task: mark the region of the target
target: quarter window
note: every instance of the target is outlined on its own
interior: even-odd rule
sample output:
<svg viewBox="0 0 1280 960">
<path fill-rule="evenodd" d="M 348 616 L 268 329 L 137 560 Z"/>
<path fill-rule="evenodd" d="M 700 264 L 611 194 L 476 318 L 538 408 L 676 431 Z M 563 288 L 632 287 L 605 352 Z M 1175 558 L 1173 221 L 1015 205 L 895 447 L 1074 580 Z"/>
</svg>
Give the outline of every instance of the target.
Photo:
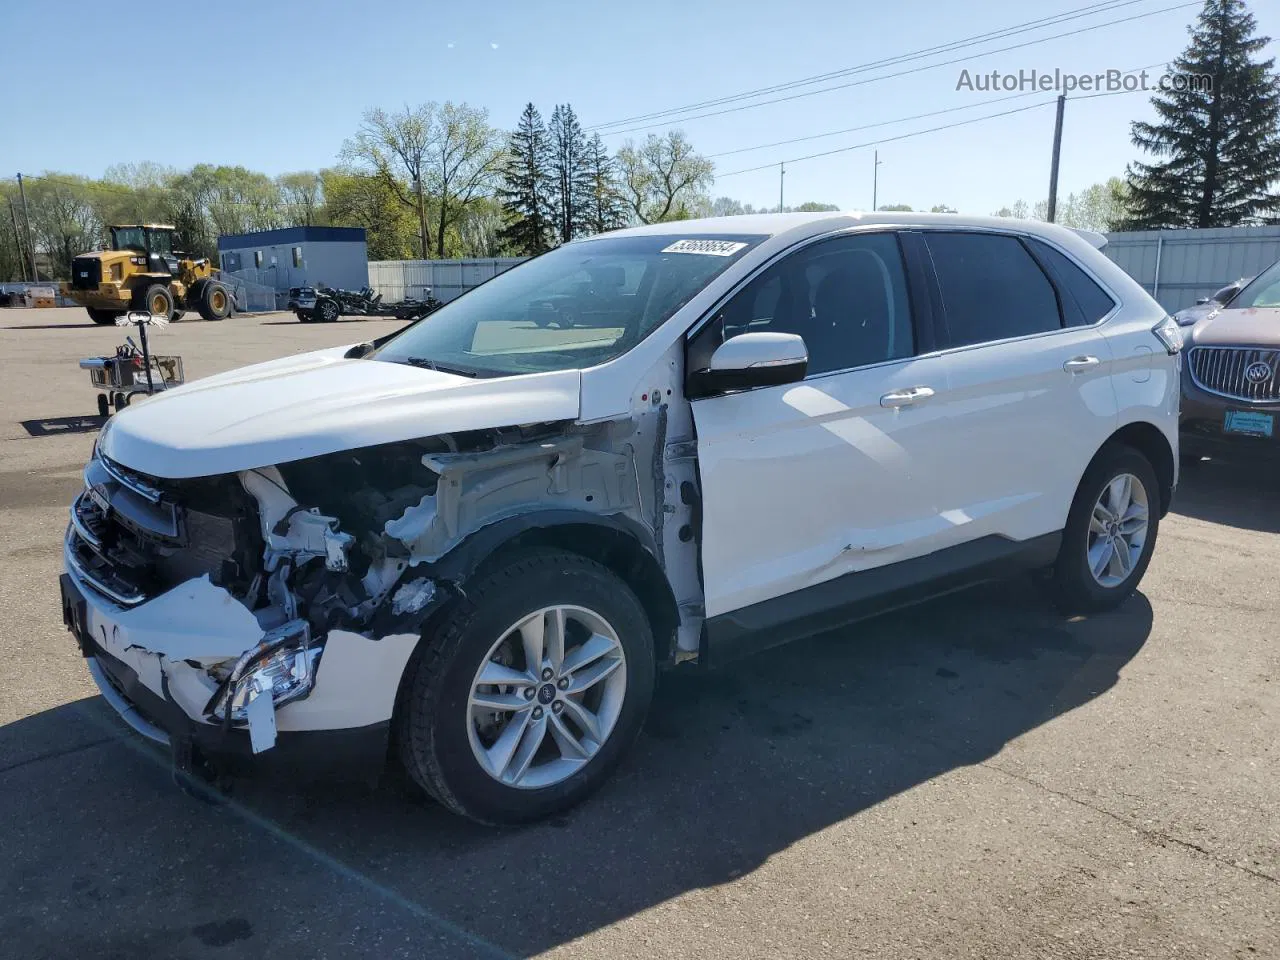
<svg viewBox="0 0 1280 960">
<path fill-rule="evenodd" d="M 1063 322 L 1057 295 L 1049 280 L 1018 238 L 999 234 L 965 233 L 925 233 L 940 288 L 952 347 L 1029 335 L 1062 328 Z"/>
<path fill-rule="evenodd" d="M 1078 315 L 1073 316 L 1072 312 L 1064 310 L 1068 325 L 1091 325 L 1099 321 L 1115 307 L 1115 301 L 1083 270 L 1070 258 L 1049 244 L 1034 240 L 1029 240 L 1035 254 L 1054 275 L 1059 285 L 1079 309 Z"/>
<path fill-rule="evenodd" d="M 729 337 L 750 331 L 774 331 L 798 334 L 804 339 L 809 357 L 810 376 L 913 356 L 915 347 L 905 274 L 896 236 L 887 233 L 842 236 L 813 244 L 771 266 L 733 298 L 691 346 L 690 367 L 705 366 L 713 349 Z"/>
</svg>

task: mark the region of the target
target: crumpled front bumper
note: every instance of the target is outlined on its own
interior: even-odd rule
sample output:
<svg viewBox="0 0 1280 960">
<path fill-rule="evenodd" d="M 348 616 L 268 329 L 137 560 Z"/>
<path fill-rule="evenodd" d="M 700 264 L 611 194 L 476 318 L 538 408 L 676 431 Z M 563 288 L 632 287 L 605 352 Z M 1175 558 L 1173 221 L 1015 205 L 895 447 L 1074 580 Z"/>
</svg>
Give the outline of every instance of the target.
<svg viewBox="0 0 1280 960">
<path fill-rule="evenodd" d="M 333 630 L 316 645 L 319 649 L 313 683 L 305 697 L 272 708 L 269 746 L 264 749 L 262 731 L 254 731 L 245 723 L 228 723 L 208 713 L 222 685 L 209 669 L 255 648 L 264 638 L 250 613 L 222 589 L 203 578 L 183 584 L 143 604 L 126 608 L 101 595 L 77 570 L 72 554 L 60 582 L 64 623 L 72 633 L 105 700 L 138 734 L 172 749 L 177 766 L 188 767 L 193 756 L 224 762 L 253 757 L 254 765 L 283 766 L 294 772 L 344 772 L 372 780 L 385 762 L 388 733 L 400 676 L 418 638 L 410 635 L 384 637 L 376 641 L 357 634 Z"/>
</svg>

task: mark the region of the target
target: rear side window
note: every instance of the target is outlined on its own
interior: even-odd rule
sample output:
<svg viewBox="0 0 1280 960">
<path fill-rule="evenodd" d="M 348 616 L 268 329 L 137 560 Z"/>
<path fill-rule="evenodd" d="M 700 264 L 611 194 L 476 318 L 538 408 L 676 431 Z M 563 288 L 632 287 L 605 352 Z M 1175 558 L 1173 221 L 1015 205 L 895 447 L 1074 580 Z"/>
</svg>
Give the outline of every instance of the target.
<svg viewBox="0 0 1280 960">
<path fill-rule="evenodd" d="M 1078 315 L 1069 310 L 1064 310 L 1068 325 L 1090 325 L 1099 321 L 1115 307 L 1114 299 L 1073 261 L 1063 253 L 1048 244 L 1033 240 L 1029 240 L 1036 254 L 1054 275 L 1058 284 L 1078 309 Z"/>
<path fill-rule="evenodd" d="M 1061 328 L 1063 324 L 1057 295 L 1048 278 L 1018 238 L 999 234 L 961 233 L 924 233 L 939 283 L 952 347 L 1035 334 Z"/>
</svg>

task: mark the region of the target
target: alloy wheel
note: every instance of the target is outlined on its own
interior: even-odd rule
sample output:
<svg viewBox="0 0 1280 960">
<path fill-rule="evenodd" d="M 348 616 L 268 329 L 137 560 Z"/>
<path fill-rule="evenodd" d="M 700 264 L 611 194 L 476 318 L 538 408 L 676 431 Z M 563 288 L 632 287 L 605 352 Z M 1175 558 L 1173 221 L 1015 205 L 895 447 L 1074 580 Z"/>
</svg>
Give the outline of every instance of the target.
<svg viewBox="0 0 1280 960">
<path fill-rule="evenodd" d="M 508 786 L 526 789 L 545 788 L 566 780 L 591 761 L 610 737 L 624 703 L 627 683 L 625 653 L 616 631 L 602 616 L 582 606 L 550 606 L 531 613 L 506 630 L 492 647 L 474 676 L 466 708 L 469 741 L 476 761 L 490 777 Z"/>
<path fill-rule="evenodd" d="M 1147 490 L 1139 478 L 1128 472 L 1114 477 L 1103 489 L 1092 510 L 1087 540 L 1087 561 L 1092 576 L 1099 585 L 1108 588 L 1116 587 L 1126 580 L 1138 564 L 1146 547 L 1149 524 L 1149 506 Z"/>
</svg>

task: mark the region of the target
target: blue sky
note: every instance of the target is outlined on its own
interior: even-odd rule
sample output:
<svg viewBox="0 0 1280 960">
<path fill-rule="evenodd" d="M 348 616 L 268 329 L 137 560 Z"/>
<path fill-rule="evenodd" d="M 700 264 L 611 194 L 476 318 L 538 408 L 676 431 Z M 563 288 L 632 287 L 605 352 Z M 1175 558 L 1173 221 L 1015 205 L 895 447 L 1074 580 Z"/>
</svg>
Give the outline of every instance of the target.
<svg viewBox="0 0 1280 960">
<path fill-rule="evenodd" d="M 492 124 L 510 128 L 529 99 L 548 116 L 556 102 L 572 102 L 586 127 L 862 64 L 1087 6 L 1091 0 L 941 2 L 937 0 L 856 0 L 577 2 L 424 3 L 419 0 L 319 0 L 309 3 L 233 0 L 128 16 L 122 8 L 107 16 L 101 3 L 73 0 L 60 8 L 10 1 L 0 13 L 10 94 L 0 106 L 0 175 L 53 169 L 97 176 L 112 162 L 149 160 L 182 168 L 201 161 L 242 165 L 272 174 L 331 165 L 366 108 L 432 100 L 464 101 L 488 109 Z M 971 104 L 973 109 L 801 143 L 715 157 L 721 175 L 769 163 L 772 169 L 719 178 L 714 192 L 758 205 L 778 203 L 778 161 L 1050 100 L 1053 92 L 987 104 L 1000 94 L 956 90 L 960 71 L 1060 70 L 1080 74 L 1164 63 L 1181 51 L 1198 5 L 986 57 L 980 51 L 1174 6 L 1180 0 L 1138 0 L 1119 9 L 893 69 L 973 55 L 972 61 L 715 117 L 679 122 L 699 151 L 707 155 Z M 880 145 L 879 201 L 925 207 L 941 202 L 977 214 L 1046 195 L 1054 109 L 1044 106 L 1005 117 Z M 1149 94 L 1133 93 L 1067 102 L 1060 190 L 1065 194 L 1116 174 L 1136 155 L 1128 140 L 1129 121 L 1150 116 Z M 787 165 L 785 201 L 821 200 L 852 209 L 871 206 L 872 147 Z M 1250 3 L 1263 35 L 1280 36 L 1280 3 Z M 646 130 L 606 139 L 612 148 Z M 130 119 L 149 113 L 161 119 L 142 125 Z M 172 123 L 163 120 L 169 104 L 178 108 Z"/>
</svg>

